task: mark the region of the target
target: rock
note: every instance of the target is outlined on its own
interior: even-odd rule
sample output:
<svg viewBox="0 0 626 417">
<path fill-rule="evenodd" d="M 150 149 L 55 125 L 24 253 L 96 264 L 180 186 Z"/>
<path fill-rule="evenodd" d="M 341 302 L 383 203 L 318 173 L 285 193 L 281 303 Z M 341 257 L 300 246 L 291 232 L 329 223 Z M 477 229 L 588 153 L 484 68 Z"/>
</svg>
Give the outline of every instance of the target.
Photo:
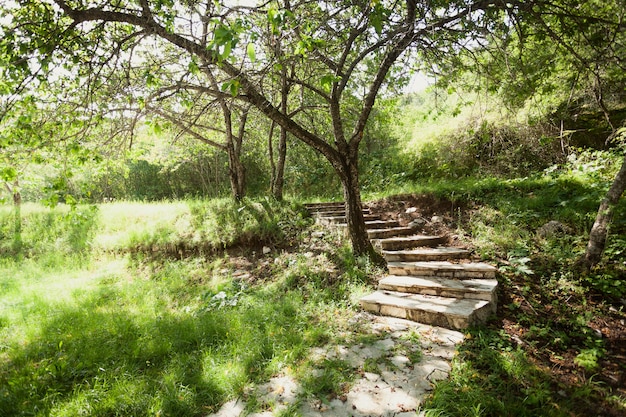
<svg viewBox="0 0 626 417">
<path fill-rule="evenodd" d="M 367 380 L 371 382 L 375 382 L 379 380 L 380 379 L 380 375 L 374 373 L 366 372 L 365 371 L 364 376 Z"/>
<path fill-rule="evenodd" d="M 268 247 L 264 246 L 262 250 L 263 254 L 266 255 L 270 253 L 271 251 L 272 250 Z"/>
<path fill-rule="evenodd" d="M 316 239 L 322 238 L 324 237 L 326 233 L 323 231 L 316 231 L 311 234 L 312 239 L 313 238 L 317 238 Z"/>
<path fill-rule="evenodd" d="M 242 414 L 244 410 L 245 404 L 237 400 L 233 400 L 224 404 L 221 409 L 217 413 L 208 415 L 208 417 L 238 417 Z"/>
<path fill-rule="evenodd" d="M 415 213 L 417 212 L 417 208 L 415 207 L 409 207 L 411 208 L 407 208 L 405 212 L 407 214 Z"/>
<path fill-rule="evenodd" d="M 413 219 L 408 225 L 409 227 L 418 228 L 422 228 L 427 222 L 425 219 L 421 218 L 415 218 L 417 219 Z"/>
<path fill-rule="evenodd" d="M 552 220 L 540 227 L 537 231 L 537 236 L 545 238 L 552 237 L 560 235 L 568 234 L 572 233 L 572 229 L 565 225 L 557 221 Z"/>
<path fill-rule="evenodd" d="M 431 222 L 434 223 L 443 223 L 443 217 L 439 216 L 434 216 L 431 218 Z"/>
</svg>

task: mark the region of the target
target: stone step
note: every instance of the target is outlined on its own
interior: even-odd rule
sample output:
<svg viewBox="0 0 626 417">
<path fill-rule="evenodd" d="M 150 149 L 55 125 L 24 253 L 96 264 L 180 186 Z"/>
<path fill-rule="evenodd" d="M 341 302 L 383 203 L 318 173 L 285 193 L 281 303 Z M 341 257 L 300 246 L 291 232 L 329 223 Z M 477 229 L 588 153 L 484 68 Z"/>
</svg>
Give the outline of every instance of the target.
<svg viewBox="0 0 626 417">
<path fill-rule="evenodd" d="M 464 299 L 472 299 L 489 301 L 495 307 L 497 301 L 496 290 L 498 283 L 496 279 L 476 279 L 460 280 L 438 277 L 423 277 L 409 276 L 389 275 L 379 281 L 378 289 L 383 290 L 426 295 Z"/>
<path fill-rule="evenodd" d="M 492 310 L 489 302 L 484 300 L 459 299 L 398 292 L 377 291 L 360 299 L 362 308 L 373 313 L 378 314 L 412 320 L 421 323 L 453 329 L 464 329 L 470 326 L 484 323 L 490 315 Z"/>
<path fill-rule="evenodd" d="M 393 230 L 400 229 L 396 220 L 375 220 L 373 221 L 365 221 L 365 225 L 368 232 L 373 232 L 381 230 Z M 348 224 L 344 223 L 340 223 L 335 225 L 340 228 L 347 229 Z"/>
<path fill-rule="evenodd" d="M 345 209 L 345 204 L 342 202 L 338 202 L 334 203 L 310 203 L 304 205 L 305 209 L 311 213 L 323 212 L 343 210 Z"/>
<path fill-rule="evenodd" d="M 346 220 L 346 216 L 316 216 L 316 223 L 320 225 L 332 225 L 345 224 Z M 364 214 L 364 219 L 365 217 L 366 222 L 378 220 L 380 216 L 371 214 Z"/>
<path fill-rule="evenodd" d="M 442 236 L 412 235 L 413 236 L 398 237 L 394 237 L 376 240 L 373 244 L 382 250 L 400 250 L 425 246 L 435 247 L 445 243 L 446 238 Z"/>
<path fill-rule="evenodd" d="M 383 239 L 397 236 L 406 235 L 410 235 L 414 233 L 415 229 L 411 227 L 392 227 L 392 228 L 369 230 L 367 231 L 369 239 Z"/>
<path fill-rule="evenodd" d="M 497 268 L 491 265 L 483 263 L 454 263 L 446 261 L 437 261 L 435 262 L 388 262 L 388 269 L 390 274 L 397 275 L 406 275 L 423 277 L 428 276 L 461 279 L 469 279 L 473 278 L 486 279 L 494 279 L 496 276 Z"/>
<path fill-rule="evenodd" d="M 346 213 L 346 209 L 340 208 L 342 209 L 338 209 L 330 210 L 330 209 L 322 211 L 315 211 L 311 214 L 316 217 L 329 217 L 344 216 L 345 218 Z M 366 207 L 362 209 L 364 215 L 365 214 L 370 214 L 370 209 Z"/>
<path fill-rule="evenodd" d="M 309 203 L 305 203 L 304 206 L 305 208 L 310 209 L 308 208 L 314 209 L 322 207 L 343 207 L 345 206 L 345 202 L 341 201 L 336 201 L 338 202 L 327 202 Z"/>
<path fill-rule="evenodd" d="M 426 261 L 436 261 L 448 259 L 459 259 L 466 258 L 470 255 L 468 250 L 456 248 L 443 247 L 441 248 L 424 248 L 407 250 L 389 251 L 383 250 L 382 253 L 383 257 L 389 262 L 402 261 L 413 261 L 417 262 Z"/>
<path fill-rule="evenodd" d="M 367 221 L 365 222 L 366 228 L 368 231 L 373 230 L 386 229 L 395 228 L 399 227 L 399 224 L 397 220 L 375 220 L 373 221 Z"/>
</svg>

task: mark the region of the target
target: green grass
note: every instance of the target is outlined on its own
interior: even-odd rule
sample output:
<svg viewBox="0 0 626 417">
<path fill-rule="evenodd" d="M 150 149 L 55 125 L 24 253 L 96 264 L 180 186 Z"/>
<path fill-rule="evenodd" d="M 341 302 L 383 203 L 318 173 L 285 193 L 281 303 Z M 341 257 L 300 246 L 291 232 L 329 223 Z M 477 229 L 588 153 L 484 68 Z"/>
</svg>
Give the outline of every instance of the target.
<svg viewBox="0 0 626 417">
<path fill-rule="evenodd" d="M 371 276 L 381 273 L 365 259 L 355 259 L 348 248 L 330 233 L 320 240 L 315 250 L 297 248 L 309 224 L 296 205 L 247 200 L 242 204 L 218 200 L 145 204 L 121 202 L 71 210 L 61 206 L 52 210 L 32 205 L 22 207 L 20 240 L 16 245 L 12 207 L 0 209 L 0 415 L 162 415 L 199 416 L 216 411 L 227 399 L 246 397 L 251 411 L 272 407 L 256 399 L 251 388 L 287 371 L 299 379 L 307 395 L 330 399 L 347 392 L 356 372 L 340 360 L 311 361 L 308 356 L 309 349 L 329 344 L 345 345 L 376 339 L 376 335 L 348 332 L 359 296 L 372 288 Z M 579 415 L 592 409 L 591 403 L 613 404 L 614 410 L 625 410 L 623 398 L 592 376 L 611 358 L 610 346 L 589 327 L 589 322 L 625 296 L 623 258 L 626 229 L 626 208 L 620 204 L 603 263 L 588 276 L 575 275 L 570 267 L 584 248 L 585 236 L 617 164 L 615 156 L 582 154 L 561 166 L 522 179 L 470 178 L 453 182 L 440 180 L 418 185 L 409 184 L 365 197 L 372 200 L 399 192 L 430 195 L 434 199 L 455 201 L 449 213 L 440 213 L 452 219 L 458 235 L 473 245 L 481 257 L 501 267 L 501 316 L 524 337 L 520 346 L 497 320 L 481 330 L 472 330 L 454 362 L 450 380 L 439 382 L 425 406 L 428 415 L 463 416 Z M 564 386 L 542 363 L 546 355 L 554 359 L 567 354 L 579 382 Z M 559 220 L 573 232 L 545 239 L 535 232 L 548 220 Z M 417 334 L 407 336 L 397 351 L 415 363 L 421 359 Z M 245 254 L 251 279 L 241 279 L 236 272 L 242 268 L 239 254 Z M 368 360 L 362 371 L 375 372 L 383 364 Z M 259 248 L 267 244 L 273 252 L 264 259 Z M 605 307 L 589 304 L 592 297 L 602 297 Z"/>
<path fill-rule="evenodd" d="M 50 415 L 124 415 L 152 415 L 160 412 L 167 415 L 198 415 L 216 409 L 226 400 L 242 395 L 247 385 L 268 378 L 286 365 L 294 365 L 304 358 L 307 348 L 318 343 L 330 329 L 318 322 L 299 291 L 270 290 L 258 287 L 234 290 L 233 283 L 216 276 L 218 283 L 212 286 L 209 267 L 196 260 L 172 261 L 156 271 L 146 272 L 116 260 L 100 261 L 93 269 L 76 270 L 71 273 L 46 270 L 32 271 L 33 275 L 12 278 L 21 282 L 2 295 L 2 359 L 0 367 L 0 415 L 27 414 L 36 410 Z M 220 291 L 230 303 L 212 303 Z M 204 286 L 196 277 L 208 274 Z M 2 277 L 15 270 L 6 265 Z M 111 271 L 104 274 L 98 271 L 107 268 Z"/>
<path fill-rule="evenodd" d="M 433 394 L 423 406 L 427 416 L 556 416 L 599 415 L 599 404 L 592 404 L 592 398 L 602 397 L 603 385 L 590 379 L 577 385 L 569 386 L 556 383 L 549 369 L 539 367 L 521 347 L 515 347 L 510 338 L 503 332 L 490 329 L 476 329 L 469 332 L 470 338 L 460 347 L 460 354 L 453 360 L 453 367 L 450 379 L 438 382 Z"/>
<path fill-rule="evenodd" d="M 348 319 L 354 314 L 353 293 L 362 290 L 367 273 L 360 270 L 362 261 L 354 262 L 345 246 L 327 236 L 327 245 L 336 250 L 312 258 L 278 251 L 270 259 L 251 266 L 252 281 L 242 281 L 235 275 L 238 261 L 225 255 L 172 257 L 161 251 L 142 257 L 131 251 L 127 235 L 155 236 L 158 224 L 180 224 L 180 219 L 202 222 L 202 231 L 210 230 L 209 221 L 223 229 L 236 220 L 244 240 L 258 236 L 261 243 L 281 245 L 298 239 L 296 224 L 307 224 L 294 208 L 261 202 L 248 209 L 216 202 L 207 209 L 199 208 L 201 202 L 155 204 L 119 203 L 100 206 L 94 225 L 96 232 L 88 251 L 73 251 L 69 244 L 57 255 L 53 246 L 41 246 L 40 256 L 28 252 L 14 259 L 5 255 L 0 263 L 0 415 L 48 415 L 63 416 L 158 415 L 201 416 L 215 411 L 228 399 L 250 395 L 248 388 L 286 370 L 300 368 L 310 348 L 320 346 L 346 333 Z M 31 216 L 64 222 L 67 210 L 30 207 L 23 213 L 25 225 L 34 224 Z M 150 237 L 137 238 L 160 248 L 191 230 L 186 225 L 172 229 L 172 234 L 161 242 Z M 325 392 L 335 389 L 336 375 L 332 372 L 325 378 L 307 383 L 311 390 Z M 232 207 L 245 219 L 232 220 Z M 207 214 L 209 209 L 221 212 L 221 219 Z M 61 242 L 65 242 L 63 233 L 57 233 Z M 245 210 L 254 210 L 254 214 L 246 215 Z"/>
</svg>

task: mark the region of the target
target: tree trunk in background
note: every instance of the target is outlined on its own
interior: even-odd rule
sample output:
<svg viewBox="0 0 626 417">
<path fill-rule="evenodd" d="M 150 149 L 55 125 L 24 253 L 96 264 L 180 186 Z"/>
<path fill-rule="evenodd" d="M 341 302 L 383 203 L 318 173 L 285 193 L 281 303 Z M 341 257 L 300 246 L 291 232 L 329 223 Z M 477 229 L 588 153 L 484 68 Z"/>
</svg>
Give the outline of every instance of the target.
<svg viewBox="0 0 626 417">
<path fill-rule="evenodd" d="M 232 196 L 237 201 L 241 201 L 245 196 L 245 185 L 246 181 L 245 176 L 245 168 L 241 161 L 240 157 L 233 146 L 228 146 L 229 166 L 229 176 L 231 187 Z"/>
<path fill-rule="evenodd" d="M 275 199 L 279 201 L 283 201 L 284 172 L 287 149 L 287 130 L 284 126 L 280 126 L 280 135 L 278 147 L 278 159 L 275 164 L 273 172 L 272 184 L 272 194 Z M 285 65 L 281 71 L 281 86 L 280 90 L 281 98 L 280 109 L 283 114 L 288 114 L 289 106 L 288 99 L 291 87 L 288 78 L 287 69 Z M 278 55 L 282 55 L 282 51 L 278 49 L 277 51 Z"/>
<path fill-rule="evenodd" d="M 241 160 L 243 138 L 245 133 L 246 124 L 250 106 L 244 108 L 239 119 L 238 133 L 233 135 L 232 112 L 224 102 L 222 106 L 226 129 L 226 147 L 229 159 L 229 174 L 233 198 L 237 201 L 241 201 L 245 197 L 246 179 L 245 168 Z"/>
<path fill-rule="evenodd" d="M 21 234 L 22 230 L 21 211 L 22 200 L 21 193 L 19 187 L 19 181 L 17 178 L 13 183 L 13 188 L 10 187 L 8 183 L 5 182 L 5 188 L 12 196 L 14 204 L 14 224 L 13 237 L 12 248 L 15 254 L 21 253 L 22 247 L 22 239 Z"/>
<path fill-rule="evenodd" d="M 593 226 L 590 232 L 589 240 L 582 262 L 588 270 L 600 261 L 606 245 L 608 230 L 613 218 L 614 210 L 621 196 L 626 188 L 626 155 L 620 169 L 616 177 L 607 194 L 601 203 Z"/>
<path fill-rule="evenodd" d="M 276 123 L 272 121 L 268 141 L 268 150 L 271 168 L 270 188 L 273 198 L 279 201 L 283 201 L 284 176 L 284 172 L 286 159 L 287 145 L 287 130 L 280 126 L 280 135 L 278 147 L 278 159 L 275 160 L 274 155 L 273 138 L 273 134 L 276 124 Z"/>
<path fill-rule="evenodd" d="M 280 133 L 280 137 L 278 147 L 278 160 L 276 161 L 275 168 L 274 176 L 272 180 L 272 194 L 275 199 L 279 201 L 283 201 L 284 176 L 287 148 L 287 131 L 281 126 Z"/>
</svg>

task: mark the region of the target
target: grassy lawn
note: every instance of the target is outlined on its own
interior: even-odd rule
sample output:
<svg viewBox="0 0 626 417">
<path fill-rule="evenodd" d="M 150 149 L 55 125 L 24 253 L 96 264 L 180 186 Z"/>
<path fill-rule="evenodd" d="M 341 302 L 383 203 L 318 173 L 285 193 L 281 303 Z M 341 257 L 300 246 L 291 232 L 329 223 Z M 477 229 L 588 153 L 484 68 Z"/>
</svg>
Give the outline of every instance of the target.
<svg viewBox="0 0 626 417">
<path fill-rule="evenodd" d="M 0 262 L 0 415 L 102 415 L 203 415 L 216 411 L 226 400 L 250 395 L 250 387 L 290 368 L 306 376 L 308 350 L 341 337 L 354 310 L 353 300 L 366 289 L 367 272 L 352 259 L 349 249 L 328 236 L 327 246 L 336 248 L 331 254 L 303 255 L 287 251 L 295 238 L 273 230 L 269 221 L 256 225 L 275 248 L 266 258 L 255 246 L 207 255 L 165 256 L 152 252 L 184 238 L 189 230 L 182 225 L 191 220 L 195 202 L 187 206 L 182 203 L 103 205 L 93 221 L 92 239 L 93 249 L 75 252 L 61 234 L 49 240 L 50 247 L 38 247 L 38 256 L 15 260 L 7 256 Z M 29 207 L 24 215 L 23 250 L 36 251 L 28 235 L 47 210 Z M 179 226 L 155 240 L 155 230 L 173 223 Z M 306 386 L 309 392 L 329 390 L 328 381 Z M 289 209 L 276 207 L 275 218 L 299 215 Z M 63 209 L 53 218 L 58 222 L 69 221 Z M 244 240 L 249 232 L 245 225 L 240 229 Z M 139 253 L 136 247 L 151 248 Z"/>
</svg>

